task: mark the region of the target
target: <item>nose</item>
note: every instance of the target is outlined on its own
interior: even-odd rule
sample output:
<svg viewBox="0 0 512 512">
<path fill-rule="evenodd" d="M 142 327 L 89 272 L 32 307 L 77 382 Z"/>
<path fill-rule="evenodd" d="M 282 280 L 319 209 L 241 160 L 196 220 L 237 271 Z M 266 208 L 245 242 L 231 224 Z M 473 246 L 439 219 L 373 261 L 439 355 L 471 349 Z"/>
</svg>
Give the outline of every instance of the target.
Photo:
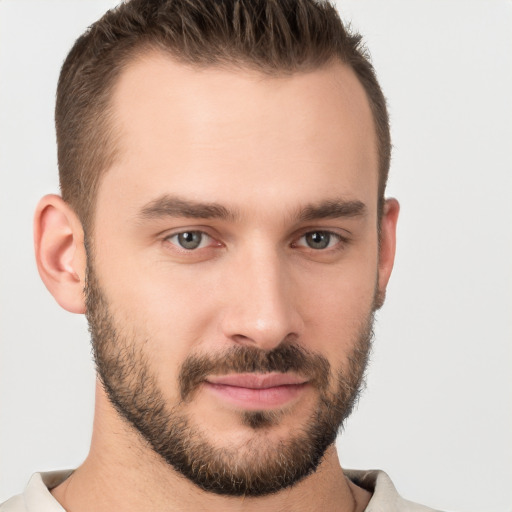
<svg viewBox="0 0 512 512">
<path fill-rule="evenodd" d="M 265 350 L 272 350 L 285 341 L 290 341 L 300 337 L 303 330 L 303 322 L 296 303 L 297 298 L 294 293 L 292 280 L 286 268 L 286 262 L 281 261 L 277 253 L 270 251 L 259 251 L 249 256 L 239 258 L 238 262 L 231 270 L 229 278 L 229 304 L 225 308 L 222 323 L 223 334 L 236 344 L 256 347 Z"/>
</svg>

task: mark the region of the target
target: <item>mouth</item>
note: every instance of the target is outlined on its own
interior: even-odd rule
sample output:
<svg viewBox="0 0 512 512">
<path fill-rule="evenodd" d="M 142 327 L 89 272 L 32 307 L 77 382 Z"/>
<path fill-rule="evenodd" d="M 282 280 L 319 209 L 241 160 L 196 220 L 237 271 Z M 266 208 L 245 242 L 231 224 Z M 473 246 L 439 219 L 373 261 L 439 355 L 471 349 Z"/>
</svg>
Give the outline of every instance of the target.
<svg viewBox="0 0 512 512">
<path fill-rule="evenodd" d="M 308 385 L 308 379 L 292 374 L 274 373 L 262 374 L 248 373 L 246 374 L 232 374 L 220 376 L 210 376 L 203 383 L 206 389 L 224 402 L 245 410 L 267 410 L 282 407 L 300 396 L 305 390 Z"/>
</svg>

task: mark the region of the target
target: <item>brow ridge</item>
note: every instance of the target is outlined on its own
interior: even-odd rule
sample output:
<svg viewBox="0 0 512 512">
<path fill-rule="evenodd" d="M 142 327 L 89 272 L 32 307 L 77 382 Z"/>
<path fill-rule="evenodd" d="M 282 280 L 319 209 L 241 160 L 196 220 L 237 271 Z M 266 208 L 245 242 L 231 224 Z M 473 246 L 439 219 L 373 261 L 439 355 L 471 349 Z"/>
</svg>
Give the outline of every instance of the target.
<svg viewBox="0 0 512 512">
<path fill-rule="evenodd" d="M 240 217 L 237 212 L 215 202 L 204 202 L 185 199 L 165 194 L 142 207 L 138 216 L 143 220 L 167 217 L 178 217 L 200 219 L 236 220 Z M 313 204 L 308 204 L 299 208 L 294 216 L 300 222 L 304 222 L 322 219 L 329 219 L 364 216 L 367 211 L 366 205 L 358 200 L 330 199 Z"/>
<path fill-rule="evenodd" d="M 363 216 L 368 212 L 366 206 L 362 201 L 356 200 L 331 199 L 319 202 L 321 203 L 307 205 L 299 210 L 298 219 L 302 222 L 324 219 L 349 218 Z"/>
<path fill-rule="evenodd" d="M 208 203 L 190 200 L 186 200 L 178 197 L 165 194 L 149 203 L 142 208 L 140 212 L 139 217 L 145 220 L 163 217 L 183 217 L 187 218 L 216 219 L 233 220 L 238 216 L 235 211 L 230 210 L 224 206 L 216 203 Z"/>
</svg>

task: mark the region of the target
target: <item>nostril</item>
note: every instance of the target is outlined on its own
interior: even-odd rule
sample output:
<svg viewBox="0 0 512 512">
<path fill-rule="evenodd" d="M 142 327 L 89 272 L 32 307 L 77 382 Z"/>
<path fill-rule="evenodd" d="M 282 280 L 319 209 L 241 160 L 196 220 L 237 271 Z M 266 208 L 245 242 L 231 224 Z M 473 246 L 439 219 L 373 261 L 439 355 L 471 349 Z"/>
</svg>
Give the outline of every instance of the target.
<svg viewBox="0 0 512 512">
<path fill-rule="evenodd" d="M 284 336 L 277 332 L 275 333 L 258 333 L 258 335 L 251 336 L 240 334 L 234 334 L 230 337 L 233 342 L 241 346 L 250 346 L 268 351 L 272 350 L 281 345 L 296 342 L 299 337 L 297 333 L 289 333 Z"/>
<path fill-rule="evenodd" d="M 241 334 L 235 334 L 231 336 L 231 339 L 237 343 L 243 345 L 252 344 L 256 343 L 249 337 Z"/>
</svg>

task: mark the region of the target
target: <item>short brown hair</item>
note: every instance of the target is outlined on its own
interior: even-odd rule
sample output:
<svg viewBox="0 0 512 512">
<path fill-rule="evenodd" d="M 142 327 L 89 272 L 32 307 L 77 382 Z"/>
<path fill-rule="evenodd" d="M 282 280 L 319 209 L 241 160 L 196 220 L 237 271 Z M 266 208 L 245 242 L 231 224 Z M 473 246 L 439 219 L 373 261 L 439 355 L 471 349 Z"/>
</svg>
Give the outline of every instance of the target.
<svg viewBox="0 0 512 512">
<path fill-rule="evenodd" d="M 60 185 L 63 197 L 74 209 L 80 218 L 85 230 L 92 227 L 92 215 L 99 177 L 115 160 L 115 125 L 112 121 L 110 107 L 111 92 L 122 70 L 137 54 L 152 49 L 168 52 L 179 61 L 199 66 L 221 65 L 250 67 L 268 74 L 291 73 L 315 69 L 336 59 L 351 67 L 366 91 L 372 111 L 378 144 L 379 168 L 379 213 L 382 209 L 389 167 L 391 146 L 386 102 L 360 36 L 345 29 L 334 6 L 324 0 L 130 0 L 109 11 L 77 40 L 63 64 L 57 89 L 56 120 Z"/>
</svg>

